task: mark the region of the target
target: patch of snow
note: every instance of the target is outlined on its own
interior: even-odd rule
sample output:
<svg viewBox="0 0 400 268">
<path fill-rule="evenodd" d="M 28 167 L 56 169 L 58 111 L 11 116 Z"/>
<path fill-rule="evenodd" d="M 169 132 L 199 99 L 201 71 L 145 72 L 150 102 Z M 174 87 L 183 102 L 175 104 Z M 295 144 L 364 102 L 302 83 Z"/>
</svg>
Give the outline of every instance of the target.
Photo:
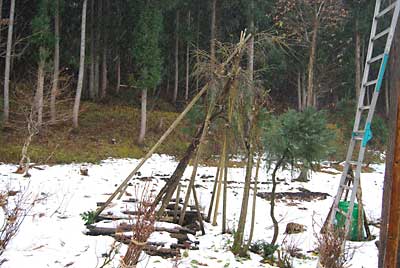
<svg viewBox="0 0 400 268">
<path fill-rule="evenodd" d="M 0 165 L 0 188 L 9 185 L 15 189 L 26 189 L 35 196 L 47 197 L 35 206 L 22 225 L 20 231 L 1 257 L 9 260 L 2 265 L 3 268 L 28 267 L 32 268 L 59 267 L 95 267 L 102 262 L 101 255 L 107 252 L 114 240 L 108 236 L 86 236 L 84 232 L 86 228 L 79 214 L 96 208 L 96 202 L 104 202 L 133 169 L 139 160 L 135 159 L 111 159 L 102 160 L 100 164 L 87 164 L 89 176 L 80 176 L 80 164 L 46 166 L 44 170 L 31 169 L 32 176 L 29 180 L 11 172 L 16 170 L 16 165 L 4 164 Z M 326 169 L 336 173 L 334 175 L 321 172 L 312 173 L 310 182 L 290 182 L 295 174 L 291 171 L 279 172 L 278 177 L 282 180 L 277 187 L 278 192 L 288 191 L 295 192 L 301 187 L 311 191 L 327 193 L 331 196 L 324 200 L 314 200 L 310 202 L 300 201 L 278 200 L 276 206 L 276 216 L 280 224 L 278 245 L 285 240 L 297 245 L 310 259 L 294 261 L 294 267 L 316 267 L 316 257 L 306 253 L 316 248 L 316 240 L 314 234 L 327 216 L 340 180 L 340 172 L 331 168 Z M 236 258 L 229 249 L 233 241 L 232 235 L 221 233 L 221 225 L 215 226 L 205 223 L 206 235 L 196 237 L 189 235 L 189 240 L 199 240 L 199 251 L 187 251 L 187 257 L 182 257 L 178 266 L 183 268 L 190 267 L 195 263 L 206 264 L 210 267 L 235 267 L 239 268 L 258 267 L 271 267 L 260 262 L 262 257 L 252 254 L 245 260 Z M 380 218 L 384 164 L 371 165 L 375 172 L 362 174 L 363 201 L 367 215 L 370 219 L 376 220 Z M 231 231 L 235 230 L 240 213 L 245 173 L 244 168 L 235 168 L 228 170 L 228 181 L 234 181 L 228 185 L 228 206 L 227 225 Z M 270 241 L 273 235 L 272 224 L 269 215 L 269 202 L 257 196 L 257 214 L 253 241 L 261 240 Z M 157 174 L 172 174 L 177 164 L 175 158 L 165 155 L 153 155 L 140 170 L 141 177 Z M 348 244 L 356 249 L 352 263 L 354 267 L 376 267 L 377 259 L 377 250 L 374 241 Z M 217 168 L 201 166 L 198 171 L 199 175 L 213 176 L 208 179 L 197 179 L 196 184 L 201 184 L 197 191 L 199 201 L 203 210 L 207 212 Z M 95 224 L 100 227 L 107 227 L 127 221 L 131 217 L 122 213 L 122 209 L 133 210 L 135 205 L 121 201 L 136 196 L 133 187 L 128 187 L 129 196 L 124 196 L 120 201 L 116 201 L 103 212 L 126 218 L 115 223 L 104 221 Z M 172 267 L 173 260 L 167 260 L 157 257 L 149 257 L 144 254 L 145 260 L 137 267 L 146 267 L 163 268 Z M 264 163 L 260 171 L 259 192 L 267 192 L 271 190 L 270 178 Z M 305 225 L 307 229 L 304 233 L 293 235 L 284 235 L 285 227 L 290 221 Z M 151 237 L 152 242 L 166 241 L 169 245 L 177 241 L 164 232 L 156 232 Z M 150 184 L 156 194 L 166 182 L 155 178 Z M 188 167 L 184 174 L 182 182 L 184 192 L 191 174 L 192 167 Z M 156 222 L 157 227 L 173 228 L 175 224 Z M 132 183 L 140 189 L 145 182 L 133 179 Z M 222 218 L 222 200 L 218 213 L 218 225 Z M 248 223 L 250 222 L 252 205 L 249 201 Z M 374 235 L 379 235 L 378 228 L 370 228 Z M 124 254 L 127 246 L 122 246 L 120 255 Z M 118 263 L 119 257 L 113 262 Z"/>
</svg>

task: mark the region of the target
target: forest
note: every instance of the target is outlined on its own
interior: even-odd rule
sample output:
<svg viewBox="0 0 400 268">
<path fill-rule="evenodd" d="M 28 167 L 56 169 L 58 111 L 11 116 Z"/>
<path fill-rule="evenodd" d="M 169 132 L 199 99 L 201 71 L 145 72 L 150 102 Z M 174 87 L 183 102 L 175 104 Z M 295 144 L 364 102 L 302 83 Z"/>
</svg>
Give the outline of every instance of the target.
<svg viewBox="0 0 400 268">
<path fill-rule="evenodd" d="M 322 268 L 381 267 L 389 258 L 391 227 L 380 228 L 389 220 L 388 206 L 391 188 L 388 177 L 395 146 L 394 132 L 397 113 L 399 31 L 395 32 L 400 6 L 399 1 L 385 0 L 116 0 L 0 0 L 0 72 L 2 93 L 0 97 L 0 224 L 0 267 L 193 267 L 317 267 Z M 394 47 L 389 55 L 393 37 Z"/>
</svg>

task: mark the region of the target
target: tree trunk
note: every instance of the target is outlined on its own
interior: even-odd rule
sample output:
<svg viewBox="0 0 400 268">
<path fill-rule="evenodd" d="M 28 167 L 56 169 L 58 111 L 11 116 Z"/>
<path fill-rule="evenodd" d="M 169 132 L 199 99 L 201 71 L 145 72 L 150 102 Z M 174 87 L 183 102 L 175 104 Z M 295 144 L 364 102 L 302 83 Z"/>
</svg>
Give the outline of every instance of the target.
<svg viewBox="0 0 400 268">
<path fill-rule="evenodd" d="M 102 76 L 101 89 L 101 99 L 103 99 L 106 97 L 108 84 L 107 71 L 107 59 L 108 49 L 107 45 L 108 41 L 106 26 L 108 25 L 105 25 L 107 20 L 108 10 L 108 1 L 103 0 L 102 3 L 102 15 L 103 19 L 102 32 L 102 39 L 103 37 L 102 44 L 102 73 L 101 78 Z"/>
<path fill-rule="evenodd" d="M 191 42 L 187 41 L 186 48 L 186 75 L 185 92 L 185 101 L 187 102 L 189 98 L 189 74 L 190 64 L 189 66 L 190 60 L 190 43 Z M 190 33 L 191 15 L 190 10 L 188 13 L 188 30 Z"/>
<path fill-rule="evenodd" d="M 308 79 L 307 92 L 308 90 L 307 99 L 307 107 L 311 107 L 314 106 L 314 94 L 315 96 L 314 87 L 314 67 L 316 59 L 317 44 L 317 40 L 319 27 L 319 19 L 318 17 L 314 18 L 313 32 L 311 45 L 310 50 L 308 69 Z"/>
<path fill-rule="evenodd" d="M 106 96 L 106 93 L 108 84 L 107 73 L 107 52 L 106 41 L 104 40 L 103 48 L 102 63 L 102 80 L 101 93 L 101 97 L 103 100 Z"/>
<path fill-rule="evenodd" d="M 198 66 L 200 61 L 199 56 L 199 52 L 200 28 L 200 8 L 197 13 L 197 29 L 196 46 L 196 65 Z M 197 71 L 196 78 L 196 91 L 197 93 L 199 89 L 200 79 L 200 75 Z"/>
<path fill-rule="evenodd" d="M 45 69 L 45 61 L 42 57 L 39 62 L 38 68 L 37 79 L 37 86 L 35 96 L 35 112 L 37 112 L 37 123 L 39 127 L 43 124 L 43 100 L 44 88 L 45 72 L 44 67 Z M 44 48 L 41 47 L 39 50 L 44 52 Z M 42 52 L 38 53 L 42 55 Z"/>
<path fill-rule="evenodd" d="M 304 72 L 302 72 L 302 109 L 303 111 L 306 106 L 307 108 L 307 92 L 306 77 L 306 73 Z"/>
<path fill-rule="evenodd" d="M 95 40 L 96 36 L 95 29 L 95 15 L 94 17 L 95 11 L 95 3 L 94 5 L 95 0 L 91 0 L 91 5 L 90 22 L 91 20 L 90 29 L 91 34 L 90 47 L 90 67 L 89 88 L 89 96 L 92 101 L 96 98 L 95 87 L 95 59 L 96 55 L 95 46 Z"/>
<path fill-rule="evenodd" d="M 216 58 L 216 8 L 217 0 L 212 0 L 211 15 L 211 23 L 210 48 L 210 52 L 211 60 L 212 64 L 215 64 Z"/>
<path fill-rule="evenodd" d="M 359 20 L 360 19 L 356 18 L 355 23 L 355 86 L 356 98 L 357 102 L 360 94 L 361 84 L 361 35 L 359 29 Z"/>
<path fill-rule="evenodd" d="M 247 160 L 246 173 L 242 200 L 241 209 L 238 225 L 234 238 L 234 240 L 232 248 L 232 252 L 235 254 L 241 253 L 244 237 L 244 233 L 246 222 L 248 206 L 249 196 L 250 191 L 251 179 L 253 164 L 253 146 L 250 140 L 247 150 Z"/>
<path fill-rule="evenodd" d="M 56 98 L 58 91 L 59 78 L 60 60 L 60 23 L 59 4 L 59 0 L 55 0 L 55 4 L 54 27 L 55 36 L 54 59 L 53 82 L 52 84 L 50 104 L 51 124 L 55 124 L 56 122 Z"/>
<path fill-rule="evenodd" d="M 249 24 L 250 32 L 252 36 L 251 37 L 248 44 L 248 62 L 249 80 L 252 84 L 254 80 L 254 36 L 255 32 L 254 19 L 254 0 L 250 0 Z"/>
<path fill-rule="evenodd" d="M 262 158 L 260 153 L 258 160 L 257 161 L 255 178 L 254 179 L 253 195 L 252 206 L 252 215 L 250 229 L 249 238 L 244 250 L 245 254 L 248 251 L 251 245 L 254 232 L 255 223 L 256 209 L 257 190 L 258 182 L 259 171 L 261 163 L 261 160 Z"/>
<path fill-rule="evenodd" d="M 94 84 L 94 88 L 96 97 L 100 97 L 100 61 L 101 41 L 101 25 L 102 19 L 101 21 L 102 15 L 102 0 L 98 0 L 97 3 L 97 12 L 96 23 L 97 25 L 96 30 L 95 47 L 94 52 L 95 50 L 95 65 Z"/>
<path fill-rule="evenodd" d="M 176 104 L 178 94 L 179 78 L 179 9 L 176 13 L 176 31 L 175 50 L 175 83 L 173 95 L 173 103 Z"/>
<path fill-rule="evenodd" d="M 274 232 L 273 237 L 270 244 L 273 246 L 275 245 L 278 237 L 279 231 L 279 225 L 277 220 L 276 220 L 274 212 L 275 208 L 275 196 L 277 184 L 276 179 L 276 174 L 278 170 L 282 164 L 286 156 L 282 156 L 282 157 L 277 163 L 273 171 L 272 176 L 272 188 L 271 192 L 270 211 L 270 216 L 273 223 Z"/>
<path fill-rule="evenodd" d="M 144 141 L 146 132 L 147 113 L 147 89 L 143 89 L 142 91 L 141 104 L 141 119 L 140 132 L 138 142 L 139 145 L 142 145 Z"/>
<path fill-rule="evenodd" d="M 78 128 L 78 120 L 80 103 L 82 91 L 84 74 L 85 62 L 85 51 L 86 29 L 86 18 L 87 4 L 87 0 L 84 0 L 82 8 L 82 12 L 81 33 L 80 56 L 80 63 L 77 88 L 73 110 L 73 126 L 74 128 Z"/>
<path fill-rule="evenodd" d="M 400 261 L 398 258 L 399 249 L 400 229 L 400 184 L 400 106 L 398 105 L 397 109 L 396 128 L 394 140 L 394 150 L 392 167 L 391 174 L 391 189 L 389 201 L 389 205 L 387 209 L 387 236 L 385 253 L 384 262 L 384 267 L 399 267 Z"/>
<path fill-rule="evenodd" d="M 3 15 L 2 9 L 3 11 L 3 0 L 0 0 L 0 20 L 4 19 L 3 18 L 2 14 Z M 2 25 L 0 25 L 0 34 L 2 31 Z M 1 37 L 1 33 L 0 35 L 0 45 L 1 43 L 2 39 Z"/>
<path fill-rule="evenodd" d="M 116 68 L 117 80 L 116 78 L 117 82 L 115 83 L 117 83 L 116 88 L 116 93 L 118 96 L 120 91 L 121 77 L 121 60 L 119 54 L 117 57 Z"/>
<path fill-rule="evenodd" d="M 3 121 L 4 121 L 3 125 L 7 125 L 9 122 L 9 90 L 10 86 L 11 56 L 13 34 L 14 19 L 15 9 L 15 0 L 11 0 L 10 12 L 9 21 L 8 35 L 7 44 L 6 54 L 5 71 L 4 92 L 4 110 Z"/>
<path fill-rule="evenodd" d="M 302 111 L 302 94 L 301 77 L 301 73 L 299 70 L 297 80 L 297 87 L 298 103 L 298 111 Z"/>
</svg>

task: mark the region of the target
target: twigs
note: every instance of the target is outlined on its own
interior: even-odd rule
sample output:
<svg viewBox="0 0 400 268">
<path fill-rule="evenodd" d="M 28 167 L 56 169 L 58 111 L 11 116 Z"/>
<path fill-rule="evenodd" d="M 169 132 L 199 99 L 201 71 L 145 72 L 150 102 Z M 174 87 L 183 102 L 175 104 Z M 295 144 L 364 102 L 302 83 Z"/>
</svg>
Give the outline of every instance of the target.
<svg viewBox="0 0 400 268">
<path fill-rule="evenodd" d="M 156 218 L 155 211 L 153 204 L 153 197 L 151 193 L 150 184 L 146 184 L 142 190 L 141 196 L 139 193 L 139 189 L 136 187 L 136 195 L 140 201 L 137 203 L 136 208 L 137 214 L 133 223 L 132 228 L 133 235 L 132 236 L 127 252 L 124 257 L 121 261 L 120 268 L 131 267 L 136 267 L 136 266 L 140 260 L 140 256 L 144 248 L 147 244 L 147 240 L 154 231 Z"/>
<path fill-rule="evenodd" d="M 32 198 L 27 191 L 22 192 L 22 190 L 18 191 L 11 191 L 11 189 L 7 189 L 0 192 L 0 208 L 1 206 L 0 222 L 1 226 L 0 231 L 0 257 L 3 253 L 9 243 L 15 236 L 18 232 L 20 227 L 24 220 L 35 204 L 38 200 L 36 198 Z"/>
<path fill-rule="evenodd" d="M 345 268 L 350 267 L 346 264 L 352 259 L 353 255 L 349 248 L 343 248 L 343 246 L 346 236 L 343 231 L 343 229 L 337 229 L 332 226 L 328 226 L 323 233 L 319 234 L 314 229 L 314 234 L 317 239 L 319 255 L 319 259 L 318 268 Z M 315 229 L 316 224 L 313 218 L 313 228 Z"/>
</svg>

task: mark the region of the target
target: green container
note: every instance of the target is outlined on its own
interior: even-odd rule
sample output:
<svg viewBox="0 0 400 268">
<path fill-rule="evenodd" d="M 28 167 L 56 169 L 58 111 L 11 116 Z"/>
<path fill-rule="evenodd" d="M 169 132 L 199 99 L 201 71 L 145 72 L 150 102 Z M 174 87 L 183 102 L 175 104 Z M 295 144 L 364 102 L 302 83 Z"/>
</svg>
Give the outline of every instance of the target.
<svg viewBox="0 0 400 268">
<path fill-rule="evenodd" d="M 354 202 L 354 205 L 351 222 L 351 227 L 348 234 L 348 238 L 352 241 L 358 241 L 359 231 L 357 224 L 358 226 L 358 217 L 359 213 L 358 208 L 358 204 Z M 336 221 L 335 222 L 335 226 L 338 228 L 344 228 L 345 218 L 345 216 L 339 213 L 336 213 L 335 217 Z M 339 203 L 339 209 L 343 211 L 344 212 L 348 212 L 348 210 L 350 202 L 348 201 L 342 201 L 340 202 Z M 361 223 L 363 227 L 363 221 L 364 219 L 362 214 L 361 220 L 362 218 L 362 222 Z M 364 232 L 361 237 L 363 240 L 365 237 Z M 362 231 L 365 228 L 361 228 Z"/>
</svg>

